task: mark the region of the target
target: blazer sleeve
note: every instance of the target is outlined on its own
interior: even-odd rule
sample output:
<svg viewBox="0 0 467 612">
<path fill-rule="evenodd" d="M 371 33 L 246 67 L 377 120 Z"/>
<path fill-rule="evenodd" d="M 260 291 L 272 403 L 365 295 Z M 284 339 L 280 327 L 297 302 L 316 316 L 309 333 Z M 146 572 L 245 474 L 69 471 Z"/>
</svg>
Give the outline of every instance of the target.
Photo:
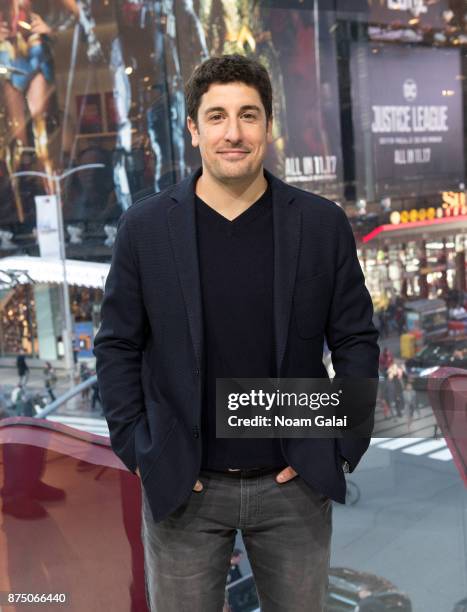
<svg viewBox="0 0 467 612">
<path fill-rule="evenodd" d="M 131 244 L 129 223 L 126 212 L 120 218 L 109 272 L 106 282 L 101 311 L 101 324 L 94 341 L 94 353 L 96 357 L 96 370 L 104 414 L 109 427 L 111 446 L 129 470 L 135 473 L 137 465 L 134 441 L 135 429 L 145 410 L 143 389 L 141 383 L 142 357 L 149 324 L 144 306 L 137 260 Z"/>
<path fill-rule="evenodd" d="M 337 211 L 336 264 L 334 290 L 326 326 L 326 337 L 336 378 L 371 378 L 378 379 L 379 375 L 378 371 L 380 350 L 378 344 L 378 332 L 372 321 L 373 317 L 373 306 L 371 297 L 365 285 L 365 279 L 358 259 L 355 240 L 350 223 L 344 211 L 339 207 Z M 351 473 L 370 444 L 370 437 L 348 436 L 337 439 L 341 455 L 349 463 Z M 372 402 L 371 420 L 374 418 L 374 405 L 376 398 L 376 393 Z"/>
</svg>

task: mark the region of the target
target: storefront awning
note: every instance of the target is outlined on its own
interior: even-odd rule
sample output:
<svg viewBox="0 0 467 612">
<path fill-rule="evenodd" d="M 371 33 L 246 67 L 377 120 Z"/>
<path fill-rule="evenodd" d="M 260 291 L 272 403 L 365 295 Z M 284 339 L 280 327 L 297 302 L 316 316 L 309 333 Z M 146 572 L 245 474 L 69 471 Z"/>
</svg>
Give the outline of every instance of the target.
<svg viewBox="0 0 467 612">
<path fill-rule="evenodd" d="M 63 269 L 61 260 L 57 259 L 27 256 L 13 256 L 0 259 L 0 284 L 7 283 L 9 278 L 14 274 L 20 283 L 34 282 L 39 283 L 63 283 Z M 110 266 L 109 264 L 66 259 L 66 274 L 68 284 L 86 287 L 103 289 Z"/>
<path fill-rule="evenodd" d="M 418 221 L 396 224 L 384 224 L 377 227 L 363 237 L 361 242 L 366 243 L 376 239 L 396 239 L 411 240 L 415 239 L 423 234 L 442 235 L 451 232 L 465 231 L 467 227 L 467 215 L 459 215 L 452 217 L 447 217 L 423 221 Z"/>
</svg>

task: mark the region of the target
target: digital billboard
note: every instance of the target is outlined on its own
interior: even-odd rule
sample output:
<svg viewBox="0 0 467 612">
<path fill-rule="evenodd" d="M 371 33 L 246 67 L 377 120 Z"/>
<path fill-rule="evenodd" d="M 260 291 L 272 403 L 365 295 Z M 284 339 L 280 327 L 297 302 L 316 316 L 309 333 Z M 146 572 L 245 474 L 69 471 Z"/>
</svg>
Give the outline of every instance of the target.
<svg viewBox="0 0 467 612">
<path fill-rule="evenodd" d="M 456 191 L 464 180 L 463 121 L 460 53 L 455 49 L 438 49 L 409 46 L 354 44 L 351 51 L 352 111 L 354 130 L 357 188 L 359 197 L 371 200 L 387 196 L 431 194 L 452 189 Z"/>
</svg>

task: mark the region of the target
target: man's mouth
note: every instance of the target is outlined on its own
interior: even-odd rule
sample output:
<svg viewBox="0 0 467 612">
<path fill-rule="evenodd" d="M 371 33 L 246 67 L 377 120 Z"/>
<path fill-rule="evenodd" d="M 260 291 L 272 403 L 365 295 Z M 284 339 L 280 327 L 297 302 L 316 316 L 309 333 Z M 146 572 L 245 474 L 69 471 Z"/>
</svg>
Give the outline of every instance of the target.
<svg viewBox="0 0 467 612">
<path fill-rule="evenodd" d="M 219 154 L 228 158 L 240 158 L 248 154 L 250 152 L 249 151 L 234 149 L 230 149 L 232 150 L 222 150 L 218 152 Z"/>
</svg>

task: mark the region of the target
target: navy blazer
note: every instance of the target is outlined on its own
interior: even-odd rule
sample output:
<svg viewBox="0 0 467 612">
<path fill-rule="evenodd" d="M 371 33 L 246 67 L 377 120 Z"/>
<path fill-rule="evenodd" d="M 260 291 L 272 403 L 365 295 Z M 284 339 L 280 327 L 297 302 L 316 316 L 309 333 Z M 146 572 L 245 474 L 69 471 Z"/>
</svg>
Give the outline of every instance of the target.
<svg viewBox="0 0 467 612">
<path fill-rule="evenodd" d="M 191 176 L 157 194 L 150 195 L 135 203 L 121 216 L 101 311 L 102 321 L 94 343 L 98 381 L 113 450 L 131 471 L 139 470 L 155 521 L 161 521 L 188 499 L 200 470 L 202 441 L 200 431 L 203 379 L 203 322 L 195 220 L 195 184 L 202 171 L 199 167 Z M 275 358 L 279 377 L 328 377 L 322 359 L 325 336 L 331 352 L 336 377 L 378 378 L 378 333 L 372 322 L 373 306 L 357 256 L 352 229 L 343 209 L 327 199 L 286 184 L 265 169 L 264 173 L 272 188 L 274 239 L 274 302 Z M 345 503 L 346 486 L 340 458 L 347 458 L 352 472 L 369 445 L 369 438 L 281 438 L 284 457 L 304 480 L 323 494 L 341 503 Z"/>
</svg>

